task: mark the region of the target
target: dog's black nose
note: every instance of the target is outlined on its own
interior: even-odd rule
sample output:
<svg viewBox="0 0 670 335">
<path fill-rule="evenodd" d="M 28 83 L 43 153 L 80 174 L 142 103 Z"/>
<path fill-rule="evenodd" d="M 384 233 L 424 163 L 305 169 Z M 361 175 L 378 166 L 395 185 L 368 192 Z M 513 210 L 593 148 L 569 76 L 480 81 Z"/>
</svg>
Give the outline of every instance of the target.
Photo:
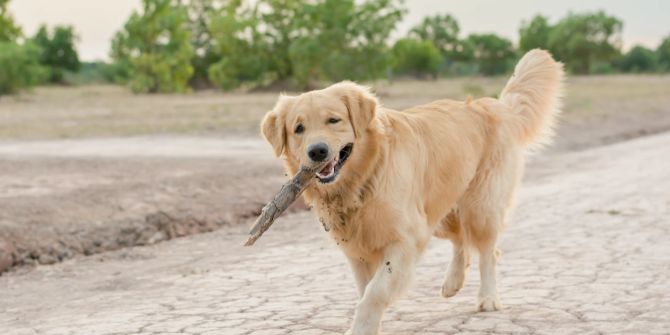
<svg viewBox="0 0 670 335">
<path fill-rule="evenodd" d="M 316 144 L 310 145 L 308 148 L 308 155 L 312 161 L 316 162 L 320 162 L 327 158 L 328 157 L 329 149 L 326 143 L 316 143 Z"/>
</svg>

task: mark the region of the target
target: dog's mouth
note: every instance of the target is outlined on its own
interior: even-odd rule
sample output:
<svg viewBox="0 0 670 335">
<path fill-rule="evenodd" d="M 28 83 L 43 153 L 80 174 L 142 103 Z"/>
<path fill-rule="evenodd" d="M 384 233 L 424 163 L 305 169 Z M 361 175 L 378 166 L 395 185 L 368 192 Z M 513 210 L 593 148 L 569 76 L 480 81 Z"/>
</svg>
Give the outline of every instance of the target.
<svg viewBox="0 0 670 335">
<path fill-rule="evenodd" d="M 333 182 L 339 174 L 340 170 L 351 154 L 353 148 L 353 144 L 349 143 L 342 148 L 337 156 L 332 159 L 322 170 L 318 172 L 316 176 L 319 182 L 324 184 Z"/>
</svg>

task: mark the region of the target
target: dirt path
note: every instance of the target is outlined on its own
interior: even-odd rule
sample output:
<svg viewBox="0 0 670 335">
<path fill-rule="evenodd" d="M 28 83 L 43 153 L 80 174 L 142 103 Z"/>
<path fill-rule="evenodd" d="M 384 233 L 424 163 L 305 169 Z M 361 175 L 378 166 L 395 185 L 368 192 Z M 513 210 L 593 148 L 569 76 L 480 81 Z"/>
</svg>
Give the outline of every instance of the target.
<svg viewBox="0 0 670 335">
<path fill-rule="evenodd" d="M 277 92 L 238 94 L 209 91 L 186 95 L 135 95 L 117 86 L 83 86 L 79 87 L 40 87 L 32 93 L 0 100 L 0 275 L 6 267 L 36 264 L 52 264 L 80 254 L 88 255 L 135 245 L 146 245 L 242 222 L 253 216 L 284 180 L 279 162 L 273 159 L 268 147 L 257 136 L 260 118 L 276 101 Z M 565 106 L 556 143 L 543 155 L 556 155 L 670 130 L 670 76 L 593 76 L 568 78 Z M 452 78 L 435 81 L 402 81 L 373 84 L 385 106 L 401 109 L 443 98 L 463 99 L 467 96 L 496 96 L 507 78 Z M 530 170 L 529 181 L 545 172 L 536 167 Z"/>
<path fill-rule="evenodd" d="M 129 246 L 150 244 L 178 237 L 214 230 L 226 225 L 240 222 L 254 216 L 284 180 L 280 163 L 273 158 L 269 148 L 258 139 L 211 139 L 180 137 L 143 137 L 123 139 L 0 143 L 0 221 L 0 272 L 11 265 L 50 264 L 81 254 L 88 255 Z M 305 209 L 299 202 L 291 210 Z"/>
<path fill-rule="evenodd" d="M 52 264 L 80 254 L 89 255 L 130 246 L 152 244 L 170 239 L 214 230 L 229 224 L 239 223 L 254 216 L 284 180 L 280 163 L 272 157 L 269 147 L 259 137 L 233 137 L 225 138 L 173 136 L 23 141 L 0 141 L 0 267 L 0 271 L 16 266 L 36 264 Z M 577 117 L 569 113 L 561 127 L 555 144 L 544 154 L 553 155 L 619 141 L 670 129 L 670 112 L 665 109 L 645 111 L 645 117 L 623 113 L 598 113 Z M 305 209 L 300 201 L 291 210 Z"/>
<path fill-rule="evenodd" d="M 464 290 L 449 301 L 439 297 L 439 289 L 450 255 L 449 242 L 434 240 L 418 269 L 418 276 L 408 296 L 391 309 L 384 321 L 385 334 L 599 334 L 603 333 L 666 334 L 670 320 L 670 282 L 670 245 L 666 242 L 670 236 L 670 160 L 667 155 L 670 144 L 670 132 L 600 148 L 535 158 L 519 197 L 519 206 L 500 245 L 503 255 L 499 268 L 501 298 L 507 308 L 496 313 L 473 313 L 477 286 L 476 263 Z M 139 247 L 88 257 L 78 257 L 53 266 L 41 266 L 25 274 L 13 273 L 0 278 L 0 334 L 227 334 L 341 334 L 346 328 L 354 306 L 355 292 L 345 261 L 308 212 L 285 217 L 251 249 L 241 247 L 246 227 L 236 226 L 147 247 Z"/>
</svg>

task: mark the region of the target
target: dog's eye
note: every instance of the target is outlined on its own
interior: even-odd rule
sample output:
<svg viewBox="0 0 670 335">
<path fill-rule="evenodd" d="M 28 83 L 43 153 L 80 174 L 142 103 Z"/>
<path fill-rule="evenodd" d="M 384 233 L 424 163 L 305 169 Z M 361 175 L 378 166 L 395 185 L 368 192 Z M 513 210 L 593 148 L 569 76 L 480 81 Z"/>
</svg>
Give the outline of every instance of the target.
<svg viewBox="0 0 670 335">
<path fill-rule="evenodd" d="M 304 132 L 304 126 L 302 124 L 298 124 L 295 129 L 295 133 L 298 134 L 300 134 Z"/>
<path fill-rule="evenodd" d="M 329 124 L 335 124 L 339 122 L 340 120 L 341 119 L 333 118 L 329 118 L 328 121 Z"/>
</svg>

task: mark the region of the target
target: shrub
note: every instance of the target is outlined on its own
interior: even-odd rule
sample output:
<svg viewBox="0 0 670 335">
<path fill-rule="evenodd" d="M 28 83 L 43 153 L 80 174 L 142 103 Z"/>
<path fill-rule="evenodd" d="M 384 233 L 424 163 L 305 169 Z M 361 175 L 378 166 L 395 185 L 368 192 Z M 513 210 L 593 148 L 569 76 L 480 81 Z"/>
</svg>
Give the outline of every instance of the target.
<svg viewBox="0 0 670 335">
<path fill-rule="evenodd" d="M 657 55 L 653 50 L 640 46 L 635 46 L 625 54 L 621 58 L 617 60 L 616 64 L 619 69 L 624 72 L 653 72 L 657 70 Z"/>
<path fill-rule="evenodd" d="M 670 71 L 670 36 L 664 38 L 658 47 L 656 51 L 659 69 L 661 71 Z"/>
<path fill-rule="evenodd" d="M 474 62 L 478 68 L 478 72 L 485 75 L 496 75 L 505 73 L 509 71 L 513 65 L 516 54 L 511 41 L 493 34 L 473 34 L 468 37 L 467 41 L 473 51 L 474 58 Z"/>
<path fill-rule="evenodd" d="M 46 26 L 42 25 L 31 41 L 41 49 L 39 61 L 49 72 L 48 81 L 54 83 L 62 83 L 64 80 L 65 72 L 70 71 L 75 72 L 79 70 L 80 66 L 79 58 L 74 44 L 76 43 L 77 37 L 72 26 L 56 26 L 51 33 Z"/>
<path fill-rule="evenodd" d="M 191 45 L 187 11 L 180 1 L 174 0 L 143 0 L 143 9 L 142 13 L 134 12 L 125 24 L 123 29 L 116 34 L 112 42 L 112 58 L 117 62 L 116 75 L 118 79 L 127 81 L 134 92 L 184 92 L 189 90 L 188 82 L 193 74 L 193 68 L 191 61 L 194 53 Z"/>
<path fill-rule="evenodd" d="M 417 77 L 422 77 L 428 75 L 432 76 L 433 78 L 437 76 L 438 69 L 442 61 L 442 57 L 440 51 L 435 47 L 431 41 L 426 40 L 404 39 L 399 39 L 393 47 L 392 52 L 394 59 L 394 73 L 401 75 L 411 75 Z"/>
<path fill-rule="evenodd" d="M 20 27 L 16 25 L 13 18 L 7 9 L 8 4 L 9 0 L 0 0 L 0 42 L 13 42 L 23 35 L 22 34 Z"/>
<path fill-rule="evenodd" d="M 44 79 L 46 72 L 44 68 L 38 63 L 40 49 L 32 44 L 28 43 L 21 45 L 11 42 L 0 42 L 0 95 L 15 93 L 23 89 L 31 87 L 38 84 Z"/>
</svg>

